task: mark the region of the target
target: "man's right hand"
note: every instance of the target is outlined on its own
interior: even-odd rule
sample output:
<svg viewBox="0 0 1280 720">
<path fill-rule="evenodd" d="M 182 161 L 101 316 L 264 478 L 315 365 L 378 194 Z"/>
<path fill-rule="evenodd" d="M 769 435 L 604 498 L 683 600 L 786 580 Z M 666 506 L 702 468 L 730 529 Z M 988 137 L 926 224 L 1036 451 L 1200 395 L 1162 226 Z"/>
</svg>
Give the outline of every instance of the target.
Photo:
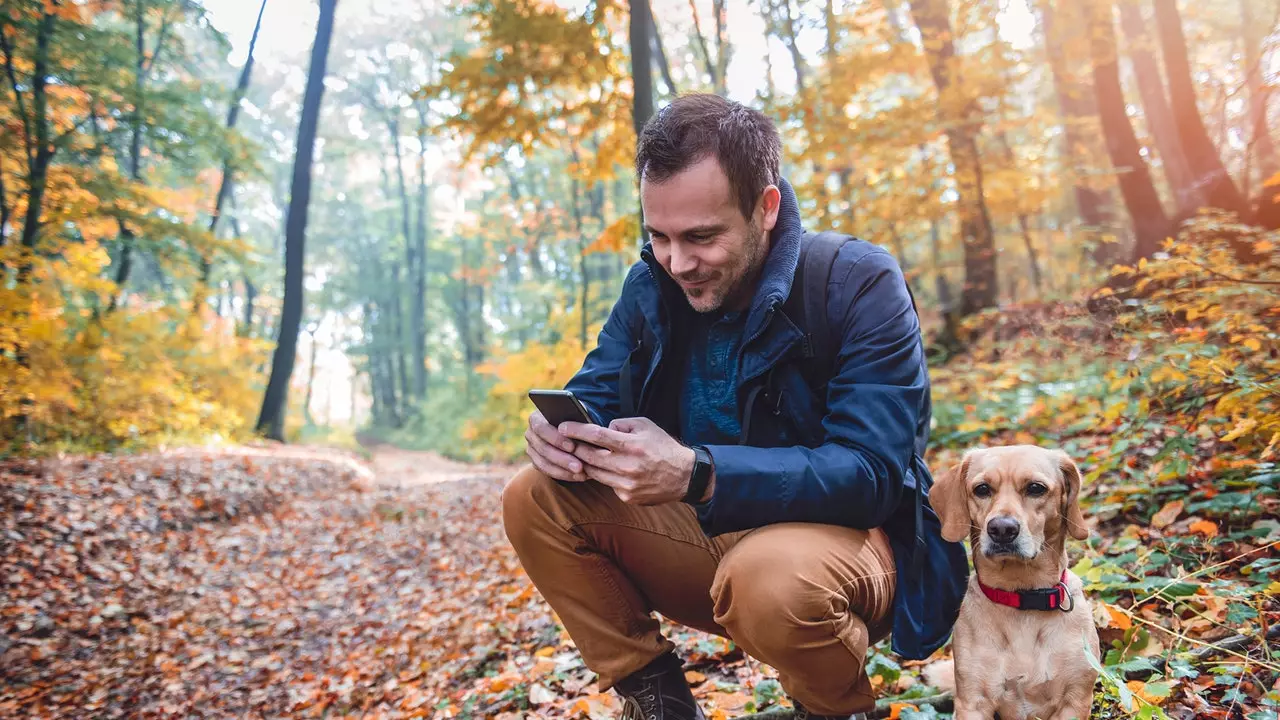
<svg viewBox="0 0 1280 720">
<path fill-rule="evenodd" d="M 527 430 L 525 434 L 527 454 L 536 468 L 553 479 L 565 481 L 580 482 L 587 480 L 582 463 L 572 452 L 575 446 L 575 441 L 563 435 L 547 421 L 540 411 L 534 411 L 529 417 Z"/>
</svg>

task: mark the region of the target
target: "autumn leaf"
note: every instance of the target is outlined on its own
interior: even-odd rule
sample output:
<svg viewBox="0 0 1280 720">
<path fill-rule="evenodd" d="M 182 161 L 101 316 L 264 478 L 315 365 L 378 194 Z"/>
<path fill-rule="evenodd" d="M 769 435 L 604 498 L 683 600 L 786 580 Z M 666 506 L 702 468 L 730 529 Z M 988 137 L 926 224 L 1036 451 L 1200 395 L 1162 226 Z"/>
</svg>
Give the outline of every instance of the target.
<svg viewBox="0 0 1280 720">
<path fill-rule="evenodd" d="M 912 711 L 918 711 L 917 705 L 906 703 L 890 703 L 890 713 L 888 716 L 888 720 L 899 720 L 901 716 L 902 711 L 908 709 Z"/>
<path fill-rule="evenodd" d="M 1132 626 L 1132 622 L 1128 614 L 1122 609 L 1109 604 L 1103 604 L 1110 619 L 1110 626 L 1123 630 L 1129 630 Z"/>
<path fill-rule="evenodd" d="M 582 254 L 589 254 L 603 252 L 622 252 L 637 235 L 636 230 L 636 217 L 628 215 L 616 220 L 607 227 L 598 238 L 584 248 Z"/>
<path fill-rule="evenodd" d="M 690 670 L 685 672 L 685 680 L 691 685 L 697 685 L 706 682 L 707 678 L 704 674 L 696 671 Z"/>
<path fill-rule="evenodd" d="M 1217 524 L 1211 521 L 1202 519 L 1192 523 L 1188 528 L 1190 532 L 1203 535 L 1209 538 L 1217 537 L 1219 531 Z"/>
<path fill-rule="evenodd" d="M 1169 525 L 1181 514 L 1184 505 L 1182 500 L 1175 500 L 1167 503 L 1156 513 L 1152 516 L 1151 526 L 1157 529 L 1161 529 Z"/>
</svg>

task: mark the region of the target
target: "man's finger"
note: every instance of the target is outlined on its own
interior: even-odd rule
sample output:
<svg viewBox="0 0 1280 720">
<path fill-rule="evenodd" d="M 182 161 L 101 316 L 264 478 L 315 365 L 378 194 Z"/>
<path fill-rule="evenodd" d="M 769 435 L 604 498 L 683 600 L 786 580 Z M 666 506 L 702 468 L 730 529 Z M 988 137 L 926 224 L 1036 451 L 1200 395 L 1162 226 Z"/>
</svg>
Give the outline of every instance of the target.
<svg viewBox="0 0 1280 720">
<path fill-rule="evenodd" d="M 562 436 L 590 443 L 609 450 L 624 450 L 630 446 L 632 438 L 626 434 L 597 425 L 568 421 L 561 424 L 558 429 Z"/>
<path fill-rule="evenodd" d="M 560 434 L 556 427 L 550 424 L 540 412 L 533 412 L 529 418 L 529 428 L 549 445 L 560 448 L 566 452 L 572 452 L 575 446 L 572 441 Z"/>
<path fill-rule="evenodd" d="M 625 468 L 621 462 L 623 458 L 619 454 L 607 449 L 596 447 L 587 443 L 579 443 L 573 454 L 577 458 L 587 465 L 604 469 L 616 473 L 624 472 Z"/>
<path fill-rule="evenodd" d="M 616 431 L 627 434 L 632 434 L 648 428 L 654 426 L 653 421 L 645 417 L 630 417 L 616 419 L 609 423 L 609 428 Z"/>
<path fill-rule="evenodd" d="M 591 465 L 587 465 L 585 469 L 585 474 L 589 478 L 612 488 L 615 490 L 630 491 L 634 489 L 635 485 L 635 481 L 631 478 L 624 476 L 606 468 Z"/>
<path fill-rule="evenodd" d="M 571 473 L 580 473 L 583 469 L 581 460 L 576 457 L 557 448 L 548 443 L 535 432 L 531 431 L 525 434 L 528 445 L 532 448 L 547 461 Z"/>
<path fill-rule="evenodd" d="M 525 450 L 535 468 L 547 476 L 557 480 L 567 481 L 571 481 L 573 477 L 572 473 L 562 468 L 557 467 L 549 462 L 535 451 L 531 445 Z"/>
</svg>

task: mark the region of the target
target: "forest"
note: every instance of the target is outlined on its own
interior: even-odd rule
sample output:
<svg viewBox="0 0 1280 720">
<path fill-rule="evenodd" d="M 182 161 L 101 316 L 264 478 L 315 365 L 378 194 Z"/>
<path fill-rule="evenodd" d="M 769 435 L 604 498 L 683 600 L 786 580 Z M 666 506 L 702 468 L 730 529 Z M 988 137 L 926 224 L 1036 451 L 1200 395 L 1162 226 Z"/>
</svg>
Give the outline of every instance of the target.
<svg viewBox="0 0 1280 720">
<path fill-rule="evenodd" d="M 102 717 L 245 716 L 606 717 L 618 707 L 592 681 L 502 539 L 496 493 L 523 455 L 529 387 L 561 387 L 583 363 L 643 242 L 633 162 L 638 128 L 682 93 L 717 93 L 764 111 L 782 132 L 784 168 L 809 228 L 846 231 L 889 249 L 905 272 L 919 306 L 934 387 L 930 466 L 941 469 L 972 445 L 1024 442 L 1064 448 L 1081 466 L 1094 533 L 1071 557 L 1096 601 L 1104 647 L 1101 716 L 1275 720 L 1280 703 L 1280 463 L 1280 100 L 1280 2 L 1272 0 L 103 0 L 0 0 L 0 527 L 0 716 L 33 717 L 94 708 Z M 720 719 L 781 704 L 771 670 L 706 636 L 681 636 L 699 696 Z M 278 584 L 334 590 L 336 607 L 381 591 L 373 575 L 411 571 L 410 555 L 436 569 L 406 585 L 435 600 L 435 616 L 399 596 L 374 638 L 335 630 L 329 614 L 292 611 Z M 933 717 L 950 708 L 915 666 L 881 651 L 874 661 L 886 717 Z M 176 600 L 181 576 L 138 589 L 129 579 L 193 543 L 213 548 L 181 572 L 211 578 L 208 597 Z M 231 582 L 242 542 L 279 544 L 301 567 L 263 560 L 255 610 Z M 262 619 L 287 633 L 333 634 L 326 651 L 210 638 Z M 341 556 L 368 564 L 368 575 L 336 590 L 302 569 Z M 128 633 L 164 636 L 145 652 L 155 671 L 127 672 L 140 651 Z M 77 643 L 102 649 L 92 662 L 67 659 Z M 238 651 L 297 662 L 226 660 Z M 334 550 L 313 559 L 307 542 Z"/>
</svg>

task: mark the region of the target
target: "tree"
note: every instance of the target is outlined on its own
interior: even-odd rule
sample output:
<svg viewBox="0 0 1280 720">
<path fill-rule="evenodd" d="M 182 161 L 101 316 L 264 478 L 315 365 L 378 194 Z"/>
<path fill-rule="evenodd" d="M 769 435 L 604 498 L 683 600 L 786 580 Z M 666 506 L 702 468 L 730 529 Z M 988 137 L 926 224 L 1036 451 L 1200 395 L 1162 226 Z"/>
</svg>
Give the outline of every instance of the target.
<svg viewBox="0 0 1280 720">
<path fill-rule="evenodd" d="M 1160 69 L 1153 52 L 1153 47 L 1139 0 L 1120 0 L 1119 5 L 1122 26 L 1128 45 L 1128 52 L 1142 104 L 1144 119 L 1155 141 L 1165 177 L 1180 214 L 1188 214 L 1205 203 L 1203 194 L 1195 182 L 1187 163 L 1169 105 Z"/>
<path fill-rule="evenodd" d="M 1111 0 L 1088 0 L 1086 11 L 1090 39 L 1094 82 L 1100 116 L 1112 164 L 1115 169 L 1126 207 L 1133 222 L 1136 240 L 1133 255 L 1135 259 L 1150 257 L 1158 249 L 1170 230 L 1170 224 L 1152 181 L 1127 112 L 1119 75 L 1115 30 Z"/>
<path fill-rule="evenodd" d="M 258 431 L 275 440 L 283 441 L 285 413 L 289 380 L 294 366 L 304 301 L 304 269 L 307 214 L 310 199 L 312 164 L 328 55 L 334 22 L 337 0 L 320 0 L 320 9 L 298 129 L 289 207 L 286 221 L 284 303 L 270 375 L 257 425 Z"/>
<path fill-rule="evenodd" d="M 651 41 L 653 31 L 651 13 L 648 0 L 632 0 L 629 5 L 629 38 L 631 53 L 631 70 L 633 85 L 633 105 L 632 116 L 635 132 L 638 138 L 644 126 L 654 113 Z"/>
<path fill-rule="evenodd" d="M 1242 219 L 1248 219 L 1248 205 L 1223 164 L 1206 130 L 1198 108 L 1184 34 L 1176 0 L 1154 0 L 1155 14 L 1170 92 L 1172 114 L 1195 185 L 1204 188 L 1204 198 L 1211 206 L 1236 213 Z"/>
<path fill-rule="evenodd" d="M 1088 39 L 1082 28 L 1081 7 L 1074 1 L 1041 0 L 1038 4 L 1054 91 L 1062 117 L 1064 151 L 1071 173 L 1072 191 L 1078 213 L 1094 243 L 1093 253 L 1095 261 L 1106 263 L 1114 259 L 1111 246 L 1101 241 L 1102 231 L 1111 223 L 1110 198 L 1095 180 L 1090 180 L 1091 171 L 1100 161 L 1105 162 L 1105 144 L 1097 131 L 1098 109 L 1093 85 L 1088 76 Z"/>
<path fill-rule="evenodd" d="M 233 92 L 226 119 L 226 127 L 228 131 L 234 131 L 239 117 L 240 106 L 248 88 L 254 64 L 254 54 L 267 1 L 262 0 L 249 43 L 246 59 Z M 216 234 L 222 211 L 233 186 L 233 169 L 231 153 L 228 153 L 223 162 L 221 178 L 208 228 L 211 235 Z M 208 284 L 213 262 L 207 257 L 201 256 L 201 288 Z M 200 305 L 197 301 L 196 308 Z"/>
<path fill-rule="evenodd" d="M 996 305 L 997 283 L 994 230 L 984 197 L 982 168 L 977 145 L 977 137 L 981 121 L 977 104 L 962 87 L 950 20 L 950 9 L 947 0 L 910 0 L 911 13 L 920 31 L 926 57 L 937 91 L 937 115 L 945 130 L 954 170 L 961 237 L 963 241 L 965 277 L 959 313 L 966 316 Z"/>
<path fill-rule="evenodd" d="M 1244 42 L 1244 63 L 1249 94 L 1250 142 L 1252 151 L 1264 180 L 1280 171 L 1280 165 L 1267 121 L 1268 90 L 1263 84 L 1263 59 L 1260 46 L 1268 26 L 1255 20 L 1251 0 L 1240 0 L 1242 31 Z M 1246 199 L 1248 196 L 1249 180 L 1247 172 L 1244 183 Z"/>
</svg>

